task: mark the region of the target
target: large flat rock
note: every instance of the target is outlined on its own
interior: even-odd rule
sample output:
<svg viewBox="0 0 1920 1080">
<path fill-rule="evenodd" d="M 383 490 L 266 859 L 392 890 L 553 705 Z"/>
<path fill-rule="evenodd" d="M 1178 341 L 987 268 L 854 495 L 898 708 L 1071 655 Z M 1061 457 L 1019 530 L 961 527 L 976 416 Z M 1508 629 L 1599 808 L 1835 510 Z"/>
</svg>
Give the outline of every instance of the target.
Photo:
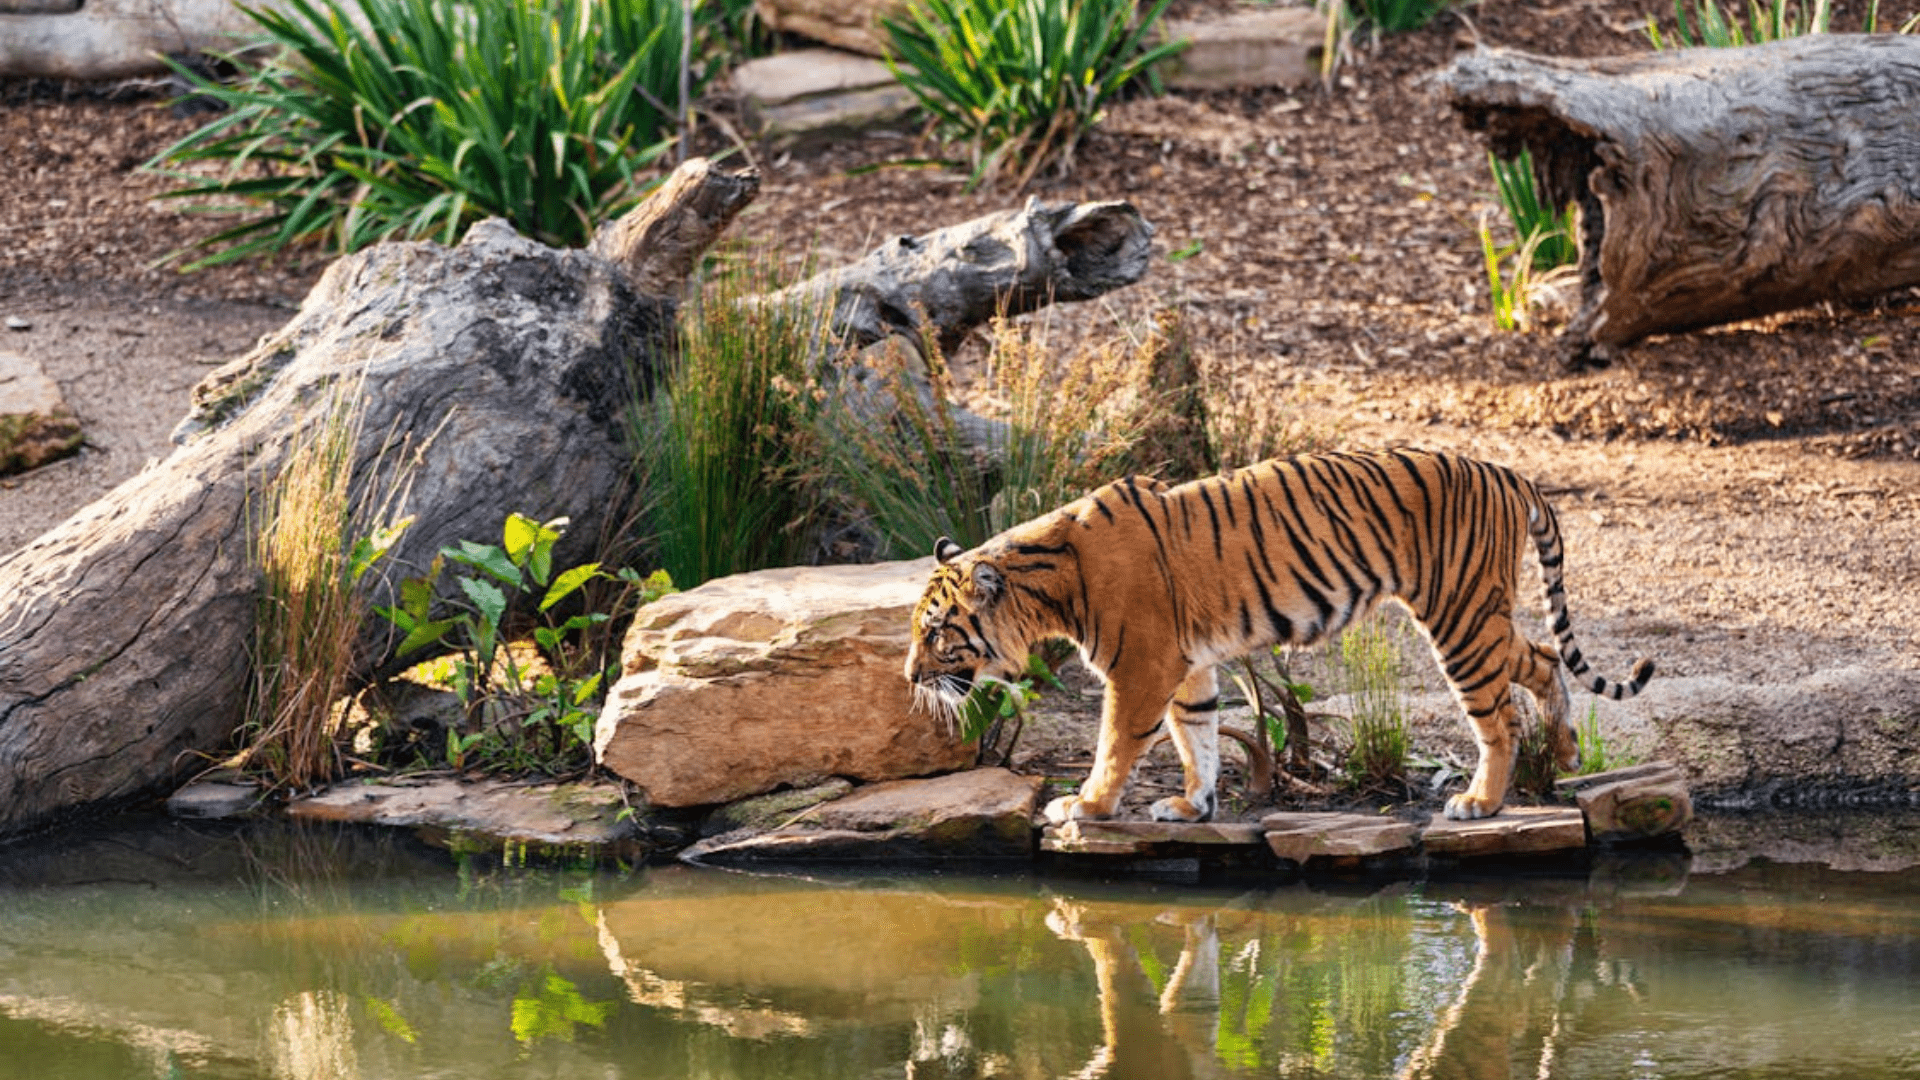
<svg viewBox="0 0 1920 1080">
<path fill-rule="evenodd" d="M 288 816 L 302 820 L 435 828 L 507 842 L 522 842 L 567 847 L 578 845 L 599 848 L 638 840 L 639 832 L 616 785 L 591 783 L 519 784 L 493 780 L 469 781 L 446 778 L 414 779 L 396 778 L 379 782 L 344 782 L 288 804 Z"/>
<path fill-rule="evenodd" d="M 749 830 L 713 837 L 686 849 L 681 858 L 697 862 L 883 862 L 968 861 L 1030 858 L 1033 852 L 1032 817 L 1042 778 L 1021 776 L 1004 769 L 985 768 L 930 779 L 893 781 L 865 786 L 844 797 L 815 806 L 781 828 L 759 834 Z"/>
</svg>

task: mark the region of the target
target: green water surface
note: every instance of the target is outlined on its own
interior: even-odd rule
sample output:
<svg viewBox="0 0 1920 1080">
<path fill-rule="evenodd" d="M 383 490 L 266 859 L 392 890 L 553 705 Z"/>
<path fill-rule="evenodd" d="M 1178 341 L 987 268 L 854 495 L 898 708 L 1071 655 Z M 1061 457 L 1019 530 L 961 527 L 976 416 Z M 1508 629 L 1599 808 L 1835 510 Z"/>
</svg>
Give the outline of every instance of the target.
<svg viewBox="0 0 1920 1080">
<path fill-rule="evenodd" d="M 797 1078 L 1567 1077 L 1920 1078 L 1920 875 L 1729 859 L 1714 873 L 1682 855 L 1610 862 L 1585 875 L 1489 873 L 1416 883 L 1332 881 L 1214 885 L 900 872 L 885 875 L 751 874 L 677 866 L 577 871 L 505 866 L 498 855 L 458 858 L 398 833 L 262 824 L 241 828 L 160 821 L 0 848 L 0 1078 Z"/>
</svg>

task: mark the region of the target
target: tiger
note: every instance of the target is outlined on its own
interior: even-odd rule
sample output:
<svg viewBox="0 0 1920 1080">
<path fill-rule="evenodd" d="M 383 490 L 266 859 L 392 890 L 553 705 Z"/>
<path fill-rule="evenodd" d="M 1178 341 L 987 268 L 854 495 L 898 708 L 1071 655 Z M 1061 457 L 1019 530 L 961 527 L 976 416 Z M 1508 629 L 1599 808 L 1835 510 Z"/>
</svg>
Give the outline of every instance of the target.
<svg viewBox="0 0 1920 1080">
<path fill-rule="evenodd" d="M 1579 753 L 1562 667 L 1594 694 L 1617 701 L 1637 695 L 1653 676 L 1653 661 L 1640 658 L 1625 683 L 1594 673 L 1575 642 L 1563 584 L 1563 545 L 1557 517 L 1537 485 L 1507 467 L 1450 453 L 1402 449 L 1283 456 L 1176 486 L 1138 475 L 1120 479 L 966 550 L 941 536 L 927 587 L 913 609 L 905 674 L 916 702 L 952 717 L 976 685 L 1019 679 L 1032 649 L 1050 638 L 1069 639 L 1105 685 L 1094 764 L 1078 792 L 1051 800 L 1043 813 L 1053 824 L 1112 816 L 1137 761 L 1165 729 L 1184 767 L 1183 793 L 1153 802 L 1149 815 L 1160 821 L 1209 821 L 1216 810 L 1220 697 L 1215 666 L 1271 645 L 1312 645 L 1332 637 L 1387 600 L 1401 603 L 1418 623 L 1474 733 L 1479 757 L 1470 782 L 1444 804 L 1446 818 L 1469 821 L 1498 814 L 1510 784 L 1521 722 L 1511 687 L 1517 682 L 1539 703 L 1555 760 L 1570 769 Z M 1516 586 L 1528 538 L 1537 554 L 1557 648 L 1529 641 L 1515 624 Z"/>
</svg>

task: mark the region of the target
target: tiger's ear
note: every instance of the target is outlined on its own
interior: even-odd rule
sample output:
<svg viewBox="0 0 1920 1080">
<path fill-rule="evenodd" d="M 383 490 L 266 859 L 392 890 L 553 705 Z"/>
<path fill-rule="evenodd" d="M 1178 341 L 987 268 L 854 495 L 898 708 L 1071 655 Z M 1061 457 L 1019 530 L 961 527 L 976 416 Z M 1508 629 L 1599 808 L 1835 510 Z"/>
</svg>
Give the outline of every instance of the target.
<svg viewBox="0 0 1920 1080">
<path fill-rule="evenodd" d="M 964 549 L 950 538 L 942 535 L 937 540 L 934 546 L 934 554 L 938 563 L 944 565 L 963 553 Z"/>
<path fill-rule="evenodd" d="M 988 562 L 983 561 L 975 564 L 972 571 L 972 582 L 973 588 L 983 605 L 989 605 L 998 600 L 1004 590 L 1005 582 L 1004 574 L 995 566 Z"/>
</svg>

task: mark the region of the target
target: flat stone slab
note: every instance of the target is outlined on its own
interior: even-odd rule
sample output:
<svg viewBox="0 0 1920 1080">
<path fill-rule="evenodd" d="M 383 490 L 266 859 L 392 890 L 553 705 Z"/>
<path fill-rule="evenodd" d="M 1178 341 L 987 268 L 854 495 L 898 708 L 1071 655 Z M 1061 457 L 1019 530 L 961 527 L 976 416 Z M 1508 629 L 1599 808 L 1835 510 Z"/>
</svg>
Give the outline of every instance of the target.
<svg viewBox="0 0 1920 1080">
<path fill-rule="evenodd" d="M 559 846 L 608 846 L 637 840 L 640 834 L 617 785 L 589 783 L 517 784 L 491 780 L 467 781 L 452 778 L 396 779 L 379 782 L 346 782 L 289 804 L 287 814 L 294 819 L 408 827 L 432 827 L 509 842 L 523 842 Z"/>
<path fill-rule="evenodd" d="M 1200 823 L 1127 820 L 1079 820 L 1043 829 L 1040 845 L 1042 850 L 1051 852 L 1111 855 L 1145 855 L 1161 853 L 1170 846 L 1181 845 L 1203 847 L 1257 846 L 1263 841 L 1264 829 L 1258 823 Z"/>
<path fill-rule="evenodd" d="M 194 819 L 223 819 L 243 816 L 251 812 L 261 804 L 263 796 L 261 789 L 254 784 L 217 781 L 202 781 L 189 784 L 174 792 L 166 802 L 167 812 L 174 817 Z"/>
<path fill-rule="evenodd" d="M 909 862 L 1030 858 L 1033 851 L 1032 818 L 1042 779 L 985 767 L 928 779 L 891 781 L 864 786 L 843 797 L 800 811 L 794 820 L 770 832 L 742 830 L 702 840 L 680 853 L 689 862 Z"/>
<path fill-rule="evenodd" d="M 790 51 L 745 62 L 731 73 L 732 84 L 742 100 L 753 134 L 778 143 L 899 125 L 910 116 L 918 103 L 881 60 L 838 50 L 819 48 Z"/>
<path fill-rule="evenodd" d="M 1187 41 L 1187 47 L 1167 65 L 1164 81 L 1174 89 L 1231 89 L 1265 86 L 1298 86 L 1318 79 L 1325 41 L 1327 16 L 1308 7 L 1264 7 L 1193 21 L 1169 20 L 1165 25 L 1166 38 Z"/>
<path fill-rule="evenodd" d="M 1352 813 L 1287 812 L 1268 815 L 1261 822 L 1266 843 L 1276 856 L 1300 863 L 1319 858 L 1356 859 L 1411 854 L 1420 842 L 1420 829 L 1416 824 L 1376 815 Z"/>
<path fill-rule="evenodd" d="M 1508 806 L 1495 817 L 1471 821 L 1454 821 L 1435 814 L 1422 832 L 1421 841 L 1425 854 L 1456 857 L 1535 855 L 1584 849 L 1587 845 L 1587 830 L 1585 816 L 1575 807 L 1518 807 Z"/>
<path fill-rule="evenodd" d="M 1556 781 L 1556 791 L 1573 795 L 1587 821 L 1590 834 L 1597 843 L 1654 838 L 1676 832 L 1692 819 L 1693 811 L 1687 779 L 1680 767 L 1668 762 L 1655 762 L 1631 767 Z"/>
</svg>

